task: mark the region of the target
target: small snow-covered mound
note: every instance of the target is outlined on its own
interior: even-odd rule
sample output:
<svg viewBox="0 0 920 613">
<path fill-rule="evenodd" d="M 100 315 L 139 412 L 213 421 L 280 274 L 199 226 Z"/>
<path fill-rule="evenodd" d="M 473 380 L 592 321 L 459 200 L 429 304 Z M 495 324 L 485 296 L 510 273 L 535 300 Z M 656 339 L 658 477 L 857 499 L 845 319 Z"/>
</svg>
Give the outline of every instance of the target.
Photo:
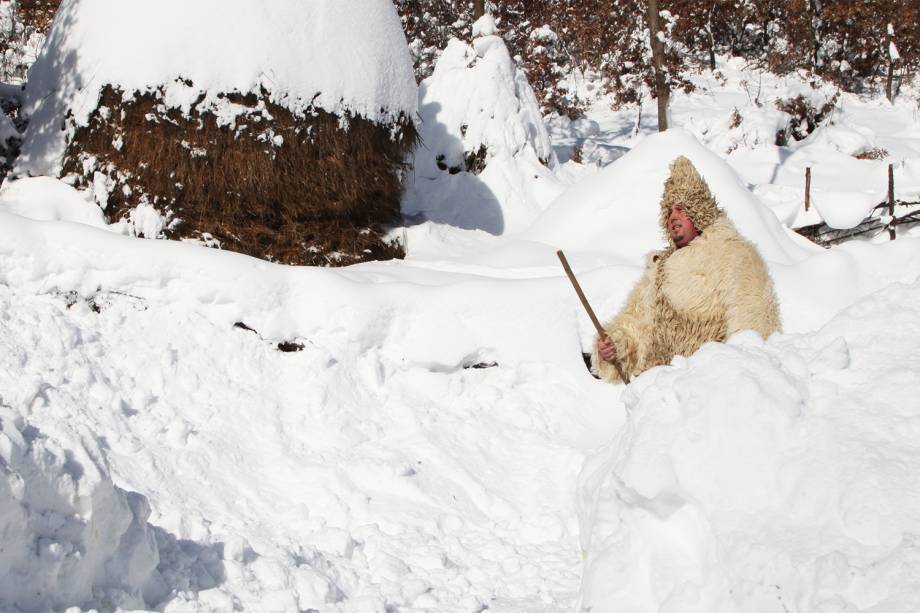
<svg viewBox="0 0 920 613">
<path fill-rule="evenodd" d="M 474 24 L 474 38 L 471 45 L 453 38 L 437 62 L 433 74 L 421 84 L 419 92 L 420 142 L 414 156 L 414 168 L 403 203 L 404 214 L 467 229 L 478 229 L 494 234 L 514 233 L 523 229 L 561 189 L 552 172 L 556 159 L 535 97 L 524 72 L 515 64 L 504 42 L 497 33 L 491 16 L 486 15 Z"/>
<path fill-rule="evenodd" d="M 752 334 L 737 335 L 728 345 L 709 344 L 690 359 L 650 371 L 636 380 L 624 396 L 630 418 L 609 450 L 593 459 L 581 478 L 582 545 L 586 555 L 580 611 L 671 611 L 709 613 L 807 611 L 878 611 L 908 613 L 920 610 L 920 516 L 920 489 L 915 474 L 920 450 L 915 425 L 920 419 L 917 341 L 920 335 L 920 283 L 895 285 L 856 304 L 813 335 L 774 338 L 767 344 Z"/>
<path fill-rule="evenodd" d="M 49 177 L 35 177 L 22 179 L 4 184 L 0 192 L 0 209 L 27 218 L 44 221 L 70 221 L 98 227 L 106 227 L 102 212 L 92 199 L 92 195 L 77 190 L 63 182 Z"/>
<path fill-rule="evenodd" d="M 113 484 L 98 437 L 81 424 L 73 427 L 63 422 L 39 430 L 6 403 L 18 399 L 0 396 L 0 533 L 3 545 L 0 549 L 0 609 L 32 611 L 68 608 L 73 606 L 110 608 L 116 606 L 135 608 L 145 604 L 142 591 L 155 572 L 160 558 L 153 532 L 147 522 L 150 511 L 146 498 L 138 494 L 126 492 Z M 36 379 L 33 384 L 31 404 L 41 406 L 48 402 L 45 383 Z M 29 361 L 21 352 L 16 358 Z"/>
</svg>

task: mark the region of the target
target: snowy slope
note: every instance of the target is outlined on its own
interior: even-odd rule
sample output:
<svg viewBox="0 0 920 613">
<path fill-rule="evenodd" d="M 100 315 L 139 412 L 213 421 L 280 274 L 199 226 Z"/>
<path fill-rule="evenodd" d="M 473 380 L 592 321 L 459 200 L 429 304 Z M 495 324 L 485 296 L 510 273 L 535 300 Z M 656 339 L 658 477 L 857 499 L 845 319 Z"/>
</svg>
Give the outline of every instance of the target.
<svg viewBox="0 0 920 613">
<path fill-rule="evenodd" d="M 6 420 L 17 424 L 19 453 L 36 458 L 39 452 L 21 433 L 32 430 L 53 435 L 57 451 L 44 474 L 66 493 L 68 450 L 79 467 L 89 462 L 60 424 L 81 428 L 101 461 L 85 489 L 115 492 L 93 507 L 73 504 L 67 520 L 79 527 L 106 513 L 132 519 L 128 549 L 116 550 L 73 532 L 34 532 L 42 538 L 77 544 L 102 560 L 135 556 L 138 571 L 126 578 L 104 564 L 68 605 L 110 608 L 114 603 L 173 611 L 481 611 L 571 611 L 577 601 L 651 603 L 640 589 L 609 593 L 606 576 L 628 578 L 609 544 L 624 537 L 638 544 L 624 551 L 632 569 L 662 582 L 678 611 L 704 602 L 738 608 L 713 599 L 722 585 L 782 580 L 784 602 L 825 598 L 826 584 L 794 579 L 758 562 L 788 559 L 787 540 L 767 538 L 767 528 L 809 531 L 825 520 L 814 505 L 785 520 L 769 498 L 737 488 L 776 466 L 827 465 L 827 473 L 848 475 L 829 492 L 823 513 L 846 513 L 865 490 L 892 508 L 915 500 L 898 467 L 881 464 L 859 474 L 813 412 L 840 398 L 861 419 L 855 384 L 882 376 L 867 365 L 881 354 L 896 357 L 884 377 L 912 381 L 917 370 L 906 350 L 920 339 L 913 311 L 895 311 L 916 289 L 886 290 L 814 333 L 837 313 L 896 280 L 915 283 L 920 269 L 920 241 L 850 245 L 829 251 L 805 249 L 760 211 L 725 163 L 706 155 L 685 132 L 656 136 L 580 187 L 568 206 L 574 220 L 535 228 L 530 236 L 491 237 L 429 223 L 412 231 L 445 248 L 401 262 L 374 263 L 338 270 L 286 267 L 189 244 L 134 239 L 72 221 L 58 211 L 85 203 L 38 180 L 0 195 L 0 389 Z M 643 222 L 654 215 L 662 173 L 676 147 L 693 155 L 732 215 L 769 256 L 789 334 L 763 342 L 744 336 L 647 374 L 626 390 L 594 381 L 581 360 L 593 333 L 555 259 L 554 248 L 564 244 L 602 318 L 613 313 L 640 272 L 643 251 L 658 235 Z M 710 524 L 679 521 L 670 525 L 674 540 L 646 547 L 641 505 L 608 505 L 613 472 L 596 470 L 613 454 L 625 465 L 644 466 L 646 454 L 687 434 L 680 420 L 659 425 L 662 403 L 713 425 L 699 435 L 732 445 L 674 447 L 675 460 L 688 465 L 677 493 L 697 501 L 683 506 Z M 900 593 L 897 578 L 912 568 L 891 551 L 893 539 L 914 529 L 913 518 L 890 514 L 883 542 L 843 552 L 854 566 L 880 560 L 894 569 L 876 599 L 917 604 L 917 592 Z M 875 432 L 902 427 L 910 408 L 895 414 L 877 410 L 876 430 L 853 430 L 853 449 L 869 449 Z M 766 549 L 728 551 L 725 565 L 704 563 L 726 533 Z M 916 468 L 906 430 L 888 447 L 908 472 Z M 32 508 L 5 494 L 0 512 L 29 525 Z M 671 543 L 691 543 L 686 564 L 658 566 L 657 550 L 671 560 Z M 672 401 L 682 385 L 714 395 L 712 404 Z M 911 387 L 891 387 L 879 402 L 912 406 Z M 708 574 L 700 596 L 677 588 L 694 569 Z M 639 472 L 633 487 L 649 497 L 663 472 Z M 39 582 L 62 598 L 68 576 L 44 571 Z M 774 438 L 752 441 L 759 431 L 731 416 L 743 414 L 768 426 Z M 869 601 L 861 582 L 835 592 L 857 604 Z M 0 559 L 11 568 L 55 568 L 24 556 Z M 28 609 L 39 602 L 18 590 L 1 604 Z M 902 335 L 886 344 L 875 338 L 893 316 Z M 812 541 L 797 560 L 813 565 L 826 551 Z M 774 509 L 759 523 L 748 522 L 733 500 L 746 509 Z M 629 188 L 636 204 L 632 209 L 606 197 Z M 712 463 L 735 468 L 715 482 L 705 475 Z M 763 453 L 746 463 L 735 462 L 734 450 Z M 7 479 L 32 479 L 21 461 Z M 763 448 L 780 436 L 801 447 Z M 862 515 L 852 520 L 864 536 L 873 524 Z M 786 457 L 783 451 L 812 448 L 811 455 Z M 137 510 L 125 515 L 123 499 L 139 501 Z M 280 352 L 281 342 L 303 345 L 301 351 Z M 904 487 L 871 491 L 878 480 Z M 633 443 L 630 432 L 657 434 Z M 634 523 L 611 532 L 620 516 Z"/>
<path fill-rule="evenodd" d="M 584 447 L 599 444 L 598 434 L 611 431 L 620 417 L 603 409 L 616 402 L 617 390 L 596 383 L 582 367 L 571 302 L 556 300 L 566 289 L 560 278 L 519 282 L 516 286 L 472 276 L 440 286 L 385 281 L 386 266 L 377 271 L 296 270 L 183 244 L 134 240 L 76 226 L 25 221 L 3 218 L 4 239 L 22 235 L 22 242 L 4 251 L 2 338 L 26 357 L 18 368 L 4 367 L 0 387 L 7 402 L 40 430 L 60 421 L 80 423 L 104 438 L 113 481 L 150 499 L 152 524 L 189 543 L 187 555 L 161 561 L 158 579 L 173 589 L 167 610 L 226 610 L 234 600 L 248 610 L 382 611 L 387 605 L 442 611 L 474 611 L 483 606 L 561 611 L 574 600 L 580 571 L 574 489 Z M 49 289 L 91 288 L 100 282 L 106 290 L 92 298 L 101 312 Z M 524 338 L 542 319 L 559 322 L 554 333 Z M 282 339 L 304 343 L 303 352 L 281 353 L 275 346 Z M 232 325 L 239 318 L 271 341 Z M 500 366 L 482 369 L 463 367 L 497 359 Z M 568 363 L 548 358 L 563 346 Z M 525 310 L 532 300 L 542 305 L 535 314 Z M 29 253 L 50 255 L 42 264 Z"/>
<path fill-rule="evenodd" d="M 641 611 L 746 613 L 919 611 L 917 447 L 920 239 L 857 243 L 822 251 L 786 229 L 818 220 L 848 226 L 880 197 L 887 160 L 857 160 L 853 155 L 875 147 L 890 152 L 900 197 L 920 195 L 920 124 L 912 102 L 882 103 L 842 94 L 830 124 L 803 141 L 781 148 L 772 143 L 785 118 L 774 102 L 800 93 L 822 105 L 835 91 L 752 72 L 734 61 L 699 77 L 700 91 L 672 98 L 672 132 L 655 135 L 651 107 L 615 112 L 599 104 L 584 121 L 540 123 L 526 79 L 488 23 L 479 23 L 472 44 L 452 42 L 418 99 L 397 21 L 387 0 L 156 3 L 68 0 L 28 86 L 41 136 L 56 135 L 62 107 L 73 105 L 77 124 L 94 109 L 102 83 L 119 83 L 126 91 L 164 84 L 168 103 L 184 109 L 203 91 L 269 89 L 274 100 L 296 110 L 308 102 L 385 121 L 390 113 L 419 114 L 423 139 L 406 199 L 408 259 L 333 270 L 286 267 L 190 244 L 132 239 L 107 230 L 91 196 L 44 176 L 7 183 L 0 194 L 0 610 L 304 611 L 390 613 Z M 764 254 L 776 283 L 785 332 L 765 341 L 746 333 L 643 375 L 627 388 L 593 380 L 582 361 L 594 332 L 559 267 L 554 250 L 564 247 L 600 317 L 615 314 L 641 271 L 645 252 L 661 245 L 657 205 L 670 161 L 681 153 L 693 159 L 736 225 Z M 29 142 L 22 163 L 37 173 L 53 171 L 56 148 Z M 804 167 L 813 167 L 814 209 L 802 212 Z M 480 172 L 457 171 L 482 144 L 490 151 Z M 586 165 L 569 161 L 574 143 L 581 144 Z M 226 37 L 199 37 L 202 21 Z"/>
</svg>

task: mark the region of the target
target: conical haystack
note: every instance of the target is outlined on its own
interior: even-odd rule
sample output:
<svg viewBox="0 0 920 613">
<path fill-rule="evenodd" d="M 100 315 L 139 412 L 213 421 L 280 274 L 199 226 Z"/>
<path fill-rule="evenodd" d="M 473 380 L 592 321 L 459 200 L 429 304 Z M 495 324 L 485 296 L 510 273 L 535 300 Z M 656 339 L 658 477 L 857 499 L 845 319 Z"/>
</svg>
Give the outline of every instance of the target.
<svg viewBox="0 0 920 613">
<path fill-rule="evenodd" d="M 387 225 L 398 221 L 404 159 L 417 138 L 413 122 L 418 97 L 410 57 L 396 12 L 389 0 L 274 0 L 269 4 L 243 0 L 169 0 L 124 2 L 120 0 L 63 0 L 41 56 L 30 74 L 27 107 L 33 116 L 17 172 L 63 176 L 78 187 L 92 189 L 109 220 L 131 235 L 195 240 L 283 263 L 334 265 L 401 256 L 402 248 L 385 240 Z"/>
<path fill-rule="evenodd" d="M 557 161 L 535 97 L 524 72 L 515 62 L 498 32 L 494 19 L 488 13 L 473 25 L 471 43 L 452 38 L 438 60 L 433 74 L 420 85 L 421 143 L 415 152 L 414 167 L 403 204 L 404 213 L 414 218 L 497 234 L 515 233 L 525 229 L 563 187 L 553 173 Z"/>
</svg>

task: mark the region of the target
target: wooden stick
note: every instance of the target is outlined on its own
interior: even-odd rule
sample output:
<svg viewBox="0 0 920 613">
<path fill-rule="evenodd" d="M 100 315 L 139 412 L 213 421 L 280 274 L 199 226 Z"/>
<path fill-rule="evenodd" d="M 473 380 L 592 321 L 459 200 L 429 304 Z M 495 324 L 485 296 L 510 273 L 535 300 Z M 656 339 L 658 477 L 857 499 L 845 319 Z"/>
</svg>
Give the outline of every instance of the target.
<svg viewBox="0 0 920 613">
<path fill-rule="evenodd" d="M 811 167 L 806 167 L 805 199 L 804 206 L 806 213 L 810 207 L 810 196 L 811 174 Z"/>
<path fill-rule="evenodd" d="M 571 283 L 583 306 L 597 331 L 598 335 L 603 338 L 608 337 L 606 332 L 601 325 L 589 303 L 569 264 L 563 252 L 559 249 L 556 253 Z M 630 379 L 623 369 L 618 360 L 612 362 L 621 380 L 628 384 L 630 383 Z"/>
</svg>

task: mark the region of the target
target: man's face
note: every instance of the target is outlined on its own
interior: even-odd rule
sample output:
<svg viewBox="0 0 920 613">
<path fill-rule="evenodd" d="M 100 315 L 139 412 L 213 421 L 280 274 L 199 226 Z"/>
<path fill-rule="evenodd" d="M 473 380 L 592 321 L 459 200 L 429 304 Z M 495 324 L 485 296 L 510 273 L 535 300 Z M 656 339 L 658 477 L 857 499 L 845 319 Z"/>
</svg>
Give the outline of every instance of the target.
<svg viewBox="0 0 920 613">
<path fill-rule="evenodd" d="M 684 247 L 700 234 L 687 214 L 679 205 L 673 205 L 667 223 L 669 232 L 671 237 L 678 249 Z"/>
</svg>

